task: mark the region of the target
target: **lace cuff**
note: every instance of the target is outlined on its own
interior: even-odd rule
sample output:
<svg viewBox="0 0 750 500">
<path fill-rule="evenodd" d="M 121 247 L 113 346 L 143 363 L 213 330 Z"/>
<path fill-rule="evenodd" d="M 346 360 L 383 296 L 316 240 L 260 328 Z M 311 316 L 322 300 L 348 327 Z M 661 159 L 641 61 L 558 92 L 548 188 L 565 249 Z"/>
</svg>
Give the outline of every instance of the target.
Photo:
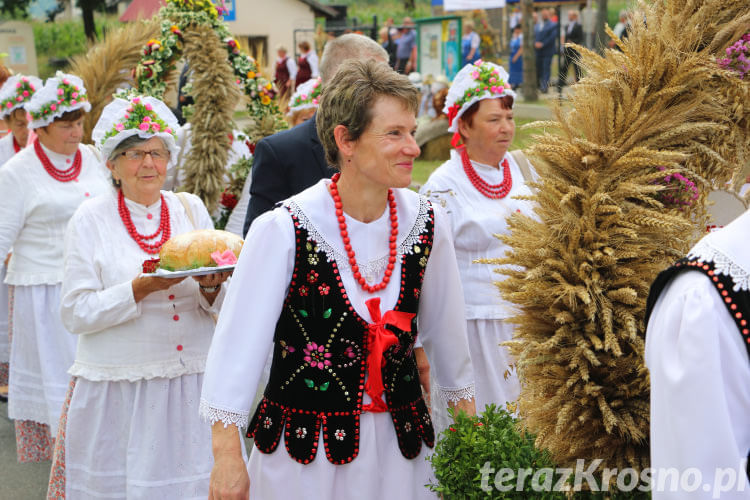
<svg viewBox="0 0 750 500">
<path fill-rule="evenodd" d="M 231 411 L 217 408 L 210 406 L 206 400 L 202 399 L 201 398 L 199 406 L 199 415 L 203 420 L 208 422 L 212 425 L 219 421 L 223 422 L 225 428 L 229 425 L 235 425 L 240 429 L 244 429 L 248 426 L 249 420 L 249 412 Z"/>
<path fill-rule="evenodd" d="M 438 386 L 439 393 L 442 399 L 446 404 L 451 403 L 457 403 L 460 399 L 469 400 L 475 398 L 475 386 L 473 382 L 471 385 L 461 388 L 446 388 Z"/>
</svg>

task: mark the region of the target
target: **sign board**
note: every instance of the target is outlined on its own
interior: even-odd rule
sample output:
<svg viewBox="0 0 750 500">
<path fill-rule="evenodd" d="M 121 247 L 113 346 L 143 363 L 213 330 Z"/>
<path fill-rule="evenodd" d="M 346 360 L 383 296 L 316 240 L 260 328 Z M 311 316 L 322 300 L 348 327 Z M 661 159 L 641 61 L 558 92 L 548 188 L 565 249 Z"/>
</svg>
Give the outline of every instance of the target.
<svg viewBox="0 0 750 500">
<path fill-rule="evenodd" d="M 444 74 L 450 81 L 460 69 L 461 58 L 460 51 L 461 29 L 461 18 L 456 16 L 429 18 L 416 20 L 418 32 L 418 71 L 424 76 L 430 74 L 436 77 Z"/>
<path fill-rule="evenodd" d="M 38 69 L 37 65 L 33 31 L 31 25 L 18 21 L 10 21 L 8 22 L 0 23 L 0 46 L 8 55 L 3 62 L 8 67 L 15 73 L 38 76 Z"/>
</svg>

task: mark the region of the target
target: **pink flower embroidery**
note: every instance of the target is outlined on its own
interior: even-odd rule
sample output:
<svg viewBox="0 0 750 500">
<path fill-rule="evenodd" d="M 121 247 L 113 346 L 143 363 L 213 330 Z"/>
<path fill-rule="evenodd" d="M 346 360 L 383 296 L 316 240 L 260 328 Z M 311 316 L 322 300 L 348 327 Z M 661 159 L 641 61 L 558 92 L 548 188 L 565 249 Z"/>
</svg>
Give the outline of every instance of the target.
<svg viewBox="0 0 750 500">
<path fill-rule="evenodd" d="M 331 366 L 331 362 L 328 358 L 332 357 L 331 353 L 325 352 L 325 346 L 321 345 L 319 346 L 314 342 L 308 344 L 303 350 L 305 355 L 303 359 L 308 362 L 310 366 L 314 368 L 316 367 L 322 370 L 327 366 Z"/>
</svg>

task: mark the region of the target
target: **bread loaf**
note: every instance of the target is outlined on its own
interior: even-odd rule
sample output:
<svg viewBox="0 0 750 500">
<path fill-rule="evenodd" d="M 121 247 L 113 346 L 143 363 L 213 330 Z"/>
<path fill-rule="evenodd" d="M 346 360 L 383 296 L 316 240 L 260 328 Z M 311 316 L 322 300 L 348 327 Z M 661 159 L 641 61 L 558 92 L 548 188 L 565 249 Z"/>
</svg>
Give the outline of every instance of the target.
<svg viewBox="0 0 750 500">
<path fill-rule="evenodd" d="M 204 267 L 217 267 L 216 263 L 210 255 L 216 251 L 223 253 L 226 249 L 231 250 L 237 258 L 243 245 L 243 239 L 232 233 L 221 230 L 196 230 L 172 237 L 162 246 L 159 256 L 160 260 L 159 267 L 169 271 L 176 271 L 194 269 Z"/>
</svg>

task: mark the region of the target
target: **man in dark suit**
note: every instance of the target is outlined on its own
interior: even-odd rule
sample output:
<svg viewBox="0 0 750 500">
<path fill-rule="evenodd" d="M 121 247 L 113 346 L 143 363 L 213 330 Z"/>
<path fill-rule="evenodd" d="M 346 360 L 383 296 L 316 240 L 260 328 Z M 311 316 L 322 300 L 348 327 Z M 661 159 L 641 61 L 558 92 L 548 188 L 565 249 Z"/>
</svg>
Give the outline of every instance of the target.
<svg viewBox="0 0 750 500">
<path fill-rule="evenodd" d="M 275 204 L 313 185 L 322 178 L 332 176 L 335 171 L 326 164 L 323 148 L 318 138 L 315 117 L 293 128 L 267 137 L 258 142 L 254 154 L 253 165 L 250 178 L 250 196 L 243 233 L 246 234 L 253 220 L 266 211 L 272 209 Z M 330 41 L 325 46 L 321 60 L 320 69 L 323 86 L 332 79 L 341 63 L 345 60 L 355 58 L 372 58 L 388 63 L 388 54 L 378 43 L 364 36 L 355 34 L 347 34 Z"/>
<path fill-rule="evenodd" d="M 540 15 L 543 22 L 540 28 L 535 31 L 535 41 L 537 74 L 539 82 L 539 88 L 542 93 L 546 93 L 548 88 L 550 77 L 552 59 L 556 50 L 557 33 L 558 25 L 551 20 L 549 10 L 545 8 L 541 10 Z"/>
<path fill-rule="evenodd" d="M 571 47 L 564 47 L 563 52 L 563 56 L 558 83 L 560 87 L 565 86 L 568 73 L 568 67 L 572 64 L 574 68 L 576 82 L 581 79 L 582 75 L 581 69 L 578 62 L 579 53 Z M 565 30 L 564 43 L 574 43 L 582 46 L 584 40 L 584 35 L 582 26 L 578 19 L 578 12 L 571 9 L 568 13 L 568 18 L 569 22 Z"/>
</svg>

